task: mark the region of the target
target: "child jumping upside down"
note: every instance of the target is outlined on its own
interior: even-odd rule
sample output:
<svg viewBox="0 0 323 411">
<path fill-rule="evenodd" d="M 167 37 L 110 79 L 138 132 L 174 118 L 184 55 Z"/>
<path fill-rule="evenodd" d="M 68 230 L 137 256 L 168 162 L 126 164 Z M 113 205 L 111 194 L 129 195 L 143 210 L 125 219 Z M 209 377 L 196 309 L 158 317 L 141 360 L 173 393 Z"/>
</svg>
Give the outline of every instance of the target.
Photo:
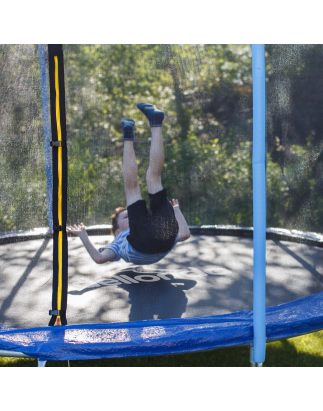
<svg viewBox="0 0 323 411">
<path fill-rule="evenodd" d="M 136 106 L 145 114 L 150 123 L 152 137 L 151 142 L 149 166 L 146 174 L 146 178 L 152 215 L 147 211 L 146 202 L 142 198 L 138 181 L 138 169 L 133 144 L 135 136 L 134 131 L 134 120 L 123 118 L 121 121 L 124 135 L 123 172 L 124 185 L 127 203 L 127 209 L 120 207 L 116 209 L 116 213 L 112 218 L 113 232 L 116 238 L 110 245 L 103 247 L 98 250 L 93 246 L 89 239 L 83 224 L 68 227 L 68 231 L 75 235 L 79 236 L 88 252 L 94 261 L 99 264 L 111 261 L 119 261 L 122 257 L 124 261 L 138 265 L 155 264 L 163 258 L 174 248 L 178 241 L 184 241 L 190 237 L 190 230 L 180 209 L 178 200 L 174 199 L 169 203 L 166 190 L 162 188 L 161 176 L 164 160 L 164 152 L 162 132 L 162 125 L 164 117 L 164 113 L 151 104 L 141 103 Z"/>
</svg>

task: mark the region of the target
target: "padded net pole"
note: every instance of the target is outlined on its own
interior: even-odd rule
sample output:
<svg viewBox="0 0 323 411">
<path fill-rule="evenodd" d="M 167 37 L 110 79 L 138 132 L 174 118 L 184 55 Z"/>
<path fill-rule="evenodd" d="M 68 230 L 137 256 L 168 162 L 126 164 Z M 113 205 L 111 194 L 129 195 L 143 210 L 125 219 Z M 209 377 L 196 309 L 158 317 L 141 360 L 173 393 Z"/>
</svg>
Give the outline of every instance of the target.
<svg viewBox="0 0 323 411">
<path fill-rule="evenodd" d="M 48 213 L 48 217 L 49 231 L 52 232 L 53 230 L 52 205 L 52 192 L 53 188 L 52 171 L 52 165 L 50 143 L 50 133 L 51 135 L 49 118 L 48 95 L 47 77 L 46 68 L 47 70 L 46 62 L 46 58 L 45 45 L 40 44 L 38 45 L 39 55 L 40 71 L 41 87 L 42 109 L 43 126 L 44 136 L 45 167 L 47 183 L 47 195 Z"/>
<path fill-rule="evenodd" d="M 53 221 L 54 225 L 53 242 L 53 274 L 52 309 L 48 312 L 52 316 L 49 325 L 66 325 L 67 292 L 68 280 L 68 262 L 67 239 L 66 223 L 67 217 L 67 158 L 66 135 L 65 94 L 64 68 L 63 51 L 62 45 L 48 45 L 49 67 L 50 91 L 51 122 L 52 136 L 51 144 L 52 148 L 53 172 Z"/>
<path fill-rule="evenodd" d="M 253 225 L 254 229 L 253 236 L 254 255 L 253 268 L 253 322 L 254 332 L 253 361 L 258 364 L 263 363 L 265 359 L 266 341 L 266 316 L 265 293 L 266 267 L 266 148 L 265 125 L 266 103 L 265 62 L 265 49 L 263 44 L 252 46 L 252 65 L 253 87 L 253 194 Z"/>
</svg>

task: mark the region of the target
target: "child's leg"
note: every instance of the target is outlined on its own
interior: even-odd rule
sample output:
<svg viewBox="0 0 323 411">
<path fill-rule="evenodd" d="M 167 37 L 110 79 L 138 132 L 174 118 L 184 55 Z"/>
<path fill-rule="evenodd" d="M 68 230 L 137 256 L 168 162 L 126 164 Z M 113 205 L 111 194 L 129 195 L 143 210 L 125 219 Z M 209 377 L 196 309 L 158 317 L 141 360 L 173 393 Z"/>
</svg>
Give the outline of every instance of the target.
<svg viewBox="0 0 323 411">
<path fill-rule="evenodd" d="M 150 158 L 149 167 L 147 171 L 146 177 L 148 189 L 148 193 L 153 194 L 157 193 L 163 189 L 161 181 L 161 175 L 164 162 L 164 149 L 163 144 L 162 129 L 161 129 L 164 117 L 164 113 L 151 104 L 147 103 L 141 103 L 136 105 L 143 113 L 149 121 L 151 128 L 152 137 L 150 153 Z"/>
<path fill-rule="evenodd" d="M 138 166 L 136 160 L 133 143 L 134 137 L 133 127 L 134 127 L 134 122 L 132 120 L 126 119 L 122 119 L 122 123 L 124 134 L 124 142 L 123 165 L 123 173 L 124 185 L 127 202 L 127 206 L 131 205 L 137 201 L 142 199 L 139 184 L 137 179 L 138 173 Z M 133 122 L 133 124 L 131 124 L 131 120 Z"/>
<path fill-rule="evenodd" d="M 161 127 L 151 127 L 152 138 L 151 142 L 150 155 L 149 167 L 146 174 L 146 178 L 148 190 L 148 193 L 153 194 L 163 190 L 161 179 L 161 175 L 164 163 L 164 152 L 162 131 Z"/>
<path fill-rule="evenodd" d="M 149 166 L 147 172 L 146 177 L 152 215 L 150 221 L 149 231 L 150 239 L 147 253 L 163 253 L 168 251 L 173 247 L 176 236 L 178 232 L 178 226 L 174 211 L 167 198 L 167 190 L 162 188 L 161 175 L 164 163 L 164 151 L 162 131 L 162 125 L 164 117 L 164 113 L 151 104 L 145 103 L 141 103 L 137 105 L 150 122 L 152 138 L 151 142 Z"/>
</svg>

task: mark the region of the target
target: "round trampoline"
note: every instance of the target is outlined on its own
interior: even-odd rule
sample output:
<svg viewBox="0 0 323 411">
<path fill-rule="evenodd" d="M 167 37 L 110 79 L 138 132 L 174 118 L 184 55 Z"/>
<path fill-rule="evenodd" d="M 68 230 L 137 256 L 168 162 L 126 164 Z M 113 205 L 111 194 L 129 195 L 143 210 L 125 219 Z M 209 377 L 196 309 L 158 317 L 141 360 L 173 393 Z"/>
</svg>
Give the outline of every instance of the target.
<svg viewBox="0 0 323 411">
<path fill-rule="evenodd" d="M 70 325 L 64 327 L 64 332 L 58 327 L 44 327 L 44 307 L 51 292 L 51 275 L 48 270 L 52 262 L 52 240 L 39 233 L 32 234 L 39 239 L 30 240 L 32 233 L 24 234 L 22 244 L 17 237 L 2 237 L 1 254 L 2 265 L 1 276 L 1 344 L 7 349 L 23 351 L 25 355 L 54 360 L 81 359 L 136 355 L 159 355 L 165 352 L 174 353 L 238 345 L 253 344 L 252 310 L 253 306 L 253 249 L 252 230 L 247 228 L 227 227 L 191 227 L 192 238 L 180 245 L 159 264 L 144 266 L 116 262 L 97 266 L 86 253 L 80 253 L 81 241 L 77 238 L 69 238 L 69 284 L 68 301 Z M 323 280 L 322 270 L 323 236 L 277 229 L 268 229 L 266 271 L 267 341 L 295 336 L 322 328 Z M 114 240 L 112 235 L 95 235 L 90 239 L 99 247 Z M 90 234 L 109 232 L 109 228 L 100 226 L 87 229 Z M 9 251 L 15 255 L 13 262 L 5 258 Z M 28 301 L 25 297 L 36 293 L 38 297 Z"/>
<path fill-rule="evenodd" d="M 189 240 L 179 244 L 174 251 L 159 263 L 146 266 L 137 266 L 127 263 L 114 262 L 97 266 L 87 253 L 81 252 L 83 243 L 77 238 L 69 238 L 69 289 L 68 294 L 69 324 L 91 324 L 213 316 L 241 311 L 253 310 L 253 251 L 252 230 L 248 229 L 217 227 L 197 228 L 191 227 L 192 236 Z M 49 270 L 52 260 L 52 240 L 44 238 L 23 243 L 18 242 L 1 245 L 1 257 L 2 261 L 1 280 L 2 288 L 0 317 L 2 326 L 10 328 L 41 327 L 44 323 L 43 307 L 51 291 L 51 274 Z M 266 264 L 266 306 L 276 306 L 319 293 L 323 291 L 322 258 L 323 237 L 312 238 L 312 245 L 301 243 L 310 240 L 303 234 L 282 233 L 277 230 L 270 230 L 266 246 L 267 255 Z M 91 236 L 94 245 L 101 246 L 112 242 L 114 237 L 110 235 Z M 26 295 L 36 293 L 38 297 L 30 301 L 26 301 Z M 100 231 L 109 233 L 109 228 L 100 227 Z M 21 313 L 14 309 L 17 304 L 22 308 Z M 13 260 L 4 258 L 11 253 Z M 90 227 L 89 232 L 99 230 Z M 24 244 L 24 252 L 20 249 Z"/>
<path fill-rule="evenodd" d="M 251 48 L 247 46 L 236 47 L 236 60 L 242 55 L 249 62 L 230 81 L 216 80 L 207 69 L 222 70 L 215 67 L 221 46 L 213 46 L 214 55 L 206 62 L 204 52 L 211 49 L 161 46 L 134 49 L 120 46 L 64 46 L 64 58 L 56 50 L 39 46 L 2 46 L 2 71 L 6 89 L 1 134 L 5 146 L 0 158 L 2 193 L 0 197 L 0 355 L 32 356 L 42 361 L 103 358 L 108 357 L 172 354 L 255 343 L 255 314 L 260 312 L 263 343 L 323 329 L 323 221 L 320 216 L 321 194 L 322 143 L 316 136 L 321 126 L 316 120 L 319 102 L 309 101 L 301 123 L 297 114 L 300 95 L 304 101 L 308 81 L 307 62 L 315 53 L 315 46 L 267 46 L 267 137 L 268 141 L 267 176 L 263 176 L 263 189 L 267 185 L 267 222 L 282 228 L 265 228 L 266 210 L 259 185 L 258 161 L 254 161 L 253 179 L 251 174 L 252 136 L 252 125 L 265 120 L 255 107 L 256 95 L 254 74 L 253 109 L 251 90 Z M 164 184 L 182 200 L 183 212 L 190 226 L 191 238 L 178 244 L 172 252 L 156 264 L 139 266 L 120 261 L 97 265 L 86 252 L 80 239 L 64 233 L 64 220 L 55 222 L 56 156 L 49 151 L 68 148 L 68 180 L 65 200 L 67 224 L 84 221 L 91 240 L 97 249 L 114 241 L 107 223 L 123 192 L 120 164 L 122 144 L 117 141 L 119 131 L 114 128 L 112 116 L 120 116 L 145 94 L 126 87 L 128 73 L 124 66 L 113 63 L 114 76 L 104 73 L 103 65 L 109 58 L 141 53 L 139 70 L 154 66 L 155 82 L 159 74 L 172 73 L 168 82 L 146 95 L 160 98 L 170 111 L 166 142 Z M 53 91 L 51 73 L 45 77 L 53 55 L 66 64 L 58 72 L 66 93 L 66 144 L 49 144 L 54 119 L 48 108 Z M 149 137 L 139 120 L 136 152 L 140 170 L 146 171 Z M 55 254 L 60 234 L 64 237 L 63 274 L 55 275 Z M 187 129 L 178 120 L 185 110 L 194 113 Z M 305 69 L 301 74 L 293 69 L 296 55 Z M 262 280 L 255 289 L 255 267 L 259 267 L 258 255 L 263 265 L 256 277 Z M 208 87 L 200 75 L 202 68 L 214 84 Z M 57 317 L 66 312 L 67 324 L 57 324 Z M 48 309 L 55 320 L 55 326 L 48 326 Z M 138 71 L 139 80 L 144 85 L 147 78 Z M 117 104 L 111 101 L 111 95 L 116 95 Z M 189 51 L 191 60 L 184 60 Z M 120 102 L 116 93 L 123 93 Z"/>
</svg>

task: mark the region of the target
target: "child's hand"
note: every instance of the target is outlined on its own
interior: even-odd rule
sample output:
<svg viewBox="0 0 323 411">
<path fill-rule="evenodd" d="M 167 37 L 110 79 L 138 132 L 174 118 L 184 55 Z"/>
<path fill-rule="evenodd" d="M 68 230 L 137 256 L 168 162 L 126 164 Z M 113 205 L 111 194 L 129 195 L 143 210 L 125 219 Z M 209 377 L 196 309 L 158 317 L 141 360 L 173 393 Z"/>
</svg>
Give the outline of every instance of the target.
<svg viewBox="0 0 323 411">
<path fill-rule="evenodd" d="M 81 224 L 77 225 L 72 225 L 74 226 L 67 227 L 67 231 L 77 236 L 81 237 L 85 235 L 87 235 L 85 227 L 82 222 Z"/>
<path fill-rule="evenodd" d="M 172 204 L 173 208 L 179 208 L 179 201 L 177 199 L 173 199 L 173 200 L 169 202 Z"/>
</svg>

